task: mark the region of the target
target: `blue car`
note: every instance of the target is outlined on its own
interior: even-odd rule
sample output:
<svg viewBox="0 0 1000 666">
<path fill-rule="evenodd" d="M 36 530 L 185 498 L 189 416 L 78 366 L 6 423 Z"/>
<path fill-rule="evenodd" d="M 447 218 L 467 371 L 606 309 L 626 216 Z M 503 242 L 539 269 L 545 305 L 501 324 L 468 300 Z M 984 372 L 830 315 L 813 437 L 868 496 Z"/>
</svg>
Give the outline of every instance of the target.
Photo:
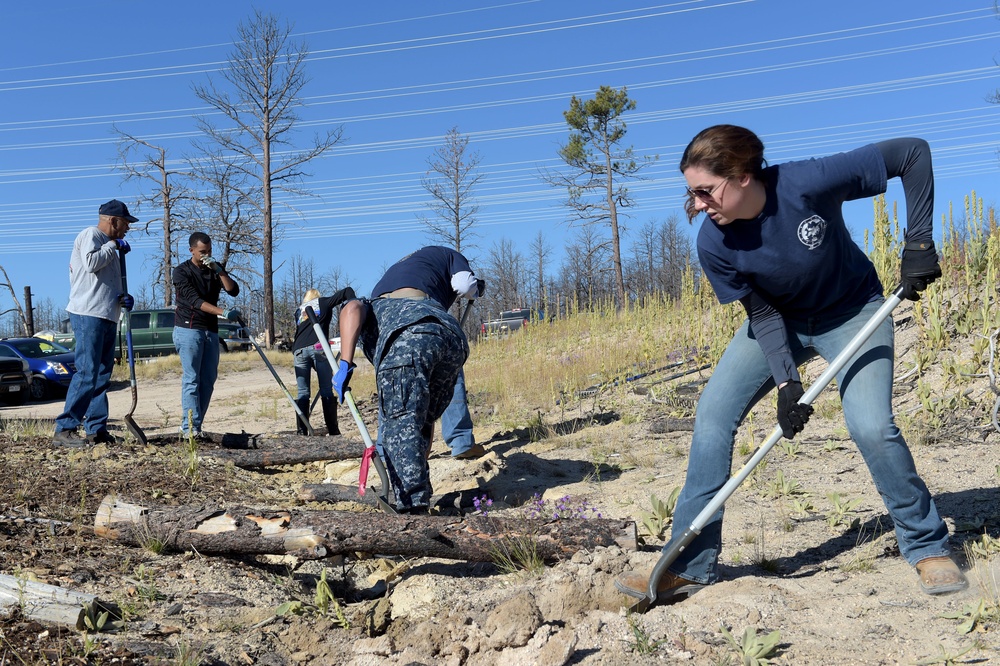
<svg viewBox="0 0 1000 666">
<path fill-rule="evenodd" d="M 74 352 L 54 342 L 39 338 L 30 337 L 26 338 L 0 338 L 0 358 L 4 357 L 19 358 L 27 361 L 30 369 L 31 381 L 29 389 L 31 399 L 37 401 L 65 392 L 76 370 Z"/>
</svg>

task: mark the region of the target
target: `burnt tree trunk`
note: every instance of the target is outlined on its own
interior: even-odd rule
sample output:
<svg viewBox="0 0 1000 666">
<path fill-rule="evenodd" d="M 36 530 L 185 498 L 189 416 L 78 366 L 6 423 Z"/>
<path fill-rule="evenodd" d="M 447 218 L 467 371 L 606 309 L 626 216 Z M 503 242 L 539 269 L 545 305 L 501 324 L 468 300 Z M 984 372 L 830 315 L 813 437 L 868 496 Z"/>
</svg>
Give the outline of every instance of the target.
<svg viewBox="0 0 1000 666">
<path fill-rule="evenodd" d="M 374 488 L 370 489 L 363 495 L 359 495 L 357 485 L 352 486 L 330 483 L 303 484 L 297 494 L 297 498 L 303 501 L 330 502 L 353 502 L 374 507 L 379 506 L 374 496 L 378 493 Z M 465 509 L 474 507 L 474 498 L 484 495 L 487 490 L 478 488 L 456 491 L 431 496 L 429 504 L 432 508 Z"/>
<path fill-rule="evenodd" d="M 364 451 L 364 445 L 361 441 L 339 436 L 316 437 L 294 436 L 285 436 L 281 438 L 264 438 L 260 436 L 247 436 L 225 435 L 222 441 L 223 448 L 201 450 L 198 454 L 219 459 L 223 461 L 232 461 L 235 466 L 242 468 L 256 468 L 280 465 L 298 464 L 319 461 L 336 461 L 355 458 L 360 459 Z"/>
<path fill-rule="evenodd" d="M 660 434 L 683 431 L 694 431 L 694 418 L 675 418 L 665 417 L 654 420 L 650 425 L 649 429 L 651 433 Z"/>
<path fill-rule="evenodd" d="M 569 557 L 577 551 L 616 544 L 624 548 L 636 549 L 636 529 L 633 521 L 604 519 L 564 520 L 505 519 L 479 516 L 454 517 L 394 515 L 377 513 L 277 510 L 241 507 L 179 506 L 148 507 L 132 504 L 109 495 L 102 502 L 95 517 L 95 534 L 145 548 L 154 541 L 173 551 L 193 549 L 200 553 L 287 554 L 314 559 L 340 554 L 365 552 L 412 557 L 432 557 L 471 561 L 491 561 L 496 551 L 533 549 L 541 559 L 552 561 Z"/>
</svg>

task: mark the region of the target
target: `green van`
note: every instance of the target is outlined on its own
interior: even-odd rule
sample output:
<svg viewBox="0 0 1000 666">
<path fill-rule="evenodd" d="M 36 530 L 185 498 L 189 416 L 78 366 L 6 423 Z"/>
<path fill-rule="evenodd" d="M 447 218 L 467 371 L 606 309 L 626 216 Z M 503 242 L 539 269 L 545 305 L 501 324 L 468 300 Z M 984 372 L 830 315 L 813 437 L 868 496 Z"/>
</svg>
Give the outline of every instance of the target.
<svg viewBox="0 0 1000 666">
<path fill-rule="evenodd" d="M 174 322 L 174 310 L 167 308 L 162 309 L 132 310 L 130 319 L 135 357 L 143 358 L 167 355 L 175 353 L 172 337 Z M 245 351 L 252 349 L 249 331 L 238 324 L 220 318 L 219 325 L 220 352 Z M 72 350 L 75 349 L 75 338 L 72 332 L 41 331 L 34 336 L 56 342 Z M 128 351 L 123 319 L 119 322 L 117 358 L 121 358 Z"/>
<path fill-rule="evenodd" d="M 173 309 L 153 309 L 149 310 L 132 310 L 130 318 L 134 355 L 140 358 L 172 354 L 176 352 L 172 338 L 175 314 Z M 235 323 L 219 319 L 219 340 L 221 352 L 245 351 L 251 348 L 248 330 Z M 123 318 L 119 327 L 119 351 L 127 350 Z"/>
</svg>

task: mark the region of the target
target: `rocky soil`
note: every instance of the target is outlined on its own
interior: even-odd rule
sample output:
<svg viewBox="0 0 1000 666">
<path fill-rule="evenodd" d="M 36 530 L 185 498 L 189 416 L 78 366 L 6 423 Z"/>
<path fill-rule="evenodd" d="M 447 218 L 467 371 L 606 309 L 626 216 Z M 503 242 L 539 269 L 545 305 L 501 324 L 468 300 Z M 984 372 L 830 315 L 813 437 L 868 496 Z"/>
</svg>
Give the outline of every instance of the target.
<svg viewBox="0 0 1000 666">
<path fill-rule="evenodd" d="M 80 451 L 53 450 L 47 437 L 62 401 L 0 409 L 0 572 L 89 593 L 116 602 L 126 615 L 123 629 L 86 636 L 70 628 L 40 624 L 13 611 L 0 620 L 0 664 L 69 663 L 134 664 L 483 664 L 608 665 L 653 663 L 742 664 L 723 632 L 781 633 L 773 664 L 1000 663 L 995 610 L 963 634 L 962 620 L 983 601 L 994 610 L 998 600 L 997 569 L 989 559 L 964 557 L 963 544 L 1000 533 L 1000 436 L 991 423 L 994 395 L 984 374 L 957 383 L 936 366 L 919 387 L 907 372 L 915 353 L 914 329 L 899 315 L 897 415 L 973 584 L 964 593 L 935 599 L 920 592 L 914 572 L 900 557 L 890 522 L 860 455 L 847 436 L 833 390 L 816 401 L 817 414 L 799 439 L 777 447 L 727 504 L 721 581 L 685 601 L 629 614 L 629 600 L 613 588 L 614 577 L 627 569 L 652 567 L 663 542 L 642 525 L 653 494 L 665 500 L 683 481 L 690 441 L 689 420 L 704 374 L 694 373 L 665 382 L 666 372 L 580 399 L 556 413 L 541 414 L 541 424 L 506 430 L 491 424 L 490 406 L 479 404 L 471 384 L 478 438 L 489 451 L 481 460 L 457 461 L 436 441 L 430 462 L 436 492 L 474 488 L 493 501 L 491 515 L 517 515 L 530 505 L 552 514 L 560 503 L 587 515 L 635 519 L 644 542 L 636 552 L 612 547 L 580 552 L 538 572 L 504 572 L 496 564 L 384 557 L 367 552 L 309 562 L 286 556 L 210 556 L 194 552 L 154 553 L 97 537 L 91 529 L 98 504 L 109 492 L 138 503 L 355 510 L 359 520 L 378 522 L 381 514 L 358 505 L 305 503 L 296 498 L 302 483 L 356 482 L 356 463 L 314 463 L 247 471 L 202 455 L 193 468 L 186 443 L 176 438 L 179 385 L 176 375 L 140 383 L 136 420 L 152 439 L 146 447 L 132 441 Z M 263 365 L 251 357 L 242 369 L 222 373 L 206 426 L 209 432 L 291 434 L 291 409 Z M 740 431 L 733 466 L 740 466 L 773 426 L 773 405 L 766 400 Z M 111 394 L 113 429 L 122 437 L 132 394 L 124 382 Z M 314 608 L 317 587 L 324 576 L 339 603 L 323 615 Z M 953 356 L 984 370 L 986 362 L 956 347 Z M 357 438 L 346 408 L 340 413 L 345 436 Z M 857 505 L 838 514 L 830 494 Z M 825 367 L 817 360 L 806 367 L 807 382 Z M 359 401 L 374 432 L 370 399 Z"/>
</svg>

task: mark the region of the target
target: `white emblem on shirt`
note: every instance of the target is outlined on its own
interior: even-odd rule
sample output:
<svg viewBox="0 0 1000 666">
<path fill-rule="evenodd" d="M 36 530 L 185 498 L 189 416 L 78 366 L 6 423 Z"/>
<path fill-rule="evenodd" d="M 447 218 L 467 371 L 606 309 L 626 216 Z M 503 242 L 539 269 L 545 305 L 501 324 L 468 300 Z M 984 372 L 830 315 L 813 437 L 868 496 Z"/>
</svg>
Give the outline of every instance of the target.
<svg viewBox="0 0 1000 666">
<path fill-rule="evenodd" d="M 798 239 L 810 250 L 815 249 L 821 245 L 824 239 L 827 222 L 819 216 L 814 215 L 802 221 L 798 228 Z"/>
</svg>

